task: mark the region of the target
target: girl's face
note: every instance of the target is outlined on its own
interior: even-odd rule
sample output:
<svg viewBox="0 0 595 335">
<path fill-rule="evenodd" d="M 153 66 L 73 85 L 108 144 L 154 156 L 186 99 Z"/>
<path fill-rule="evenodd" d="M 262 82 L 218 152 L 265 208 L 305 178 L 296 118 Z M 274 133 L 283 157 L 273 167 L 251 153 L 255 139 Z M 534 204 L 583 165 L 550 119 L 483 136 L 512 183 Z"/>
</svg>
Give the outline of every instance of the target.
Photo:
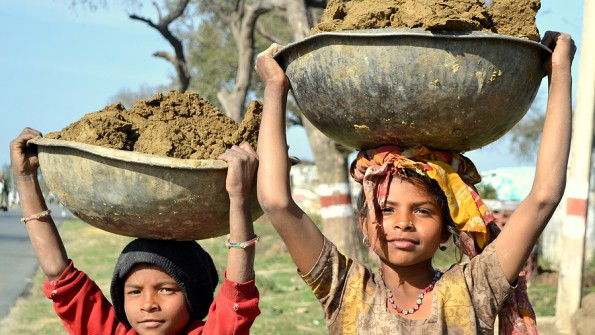
<svg viewBox="0 0 595 335">
<path fill-rule="evenodd" d="M 124 307 L 127 318 L 130 324 L 138 334 L 165 335 L 172 335 L 179 334 L 188 324 L 190 320 L 190 312 L 183 291 L 171 277 L 159 267 L 146 265 L 137 265 L 128 273 L 124 286 Z"/>
<path fill-rule="evenodd" d="M 405 179 L 394 177 L 391 182 L 385 207 L 381 211 L 382 215 L 377 218 L 382 227 L 378 233 L 378 238 L 374 250 L 383 261 L 394 266 L 410 266 L 431 259 L 441 243 L 446 242 L 449 236 L 443 229 L 443 213 L 434 196 L 424 189 Z M 373 238 L 376 227 L 370 223 L 364 222 L 362 225 L 363 233 L 370 238 Z"/>
</svg>

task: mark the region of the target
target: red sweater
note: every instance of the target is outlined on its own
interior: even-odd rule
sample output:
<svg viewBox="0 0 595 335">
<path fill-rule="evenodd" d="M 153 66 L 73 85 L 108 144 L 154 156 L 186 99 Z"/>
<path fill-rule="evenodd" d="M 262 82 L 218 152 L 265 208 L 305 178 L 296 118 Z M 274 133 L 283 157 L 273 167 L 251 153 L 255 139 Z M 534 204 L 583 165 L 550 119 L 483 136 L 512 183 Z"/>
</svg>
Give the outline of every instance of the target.
<svg viewBox="0 0 595 335">
<path fill-rule="evenodd" d="M 134 335 L 138 333 L 132 329 L 128 330 L 116 320 L 114 310 L 97 285 L 83 272 L 76 269 L 71 261 L 60 277 L 54 281 L 45 280 L 43 290 L 46 296 L 53 301 L 55 311 L 62 321 L 69 334 L 76 335 Z M 218 294 L 210 307 L 206 322 L 201 320 L 193 321 L 187 328 L 185 334 L 192 335 L 202 334 L 206 335 L 215 334 L 249 334 L 249 330 L 255 319 L 260 313 L 259 304 L 259 294 L 254 280 L 244 283 L 237 283 L 230 281 L 225 278 Z"/>
</svg>

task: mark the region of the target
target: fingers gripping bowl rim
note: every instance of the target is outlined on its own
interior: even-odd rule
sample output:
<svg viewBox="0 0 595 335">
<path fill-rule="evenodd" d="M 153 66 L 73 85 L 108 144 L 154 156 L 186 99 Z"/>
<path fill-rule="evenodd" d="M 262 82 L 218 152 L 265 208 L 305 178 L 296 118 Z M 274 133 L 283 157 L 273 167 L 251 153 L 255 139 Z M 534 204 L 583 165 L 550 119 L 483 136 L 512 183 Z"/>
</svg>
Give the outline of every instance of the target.
<svg viewBox="0 0 595 335">
<path fill-rule="evenodd" d="M 28 141 L 37 146 L 41 172 L 48 187 L 58 198 L 62 204 L 83 221 L 98 228 L 120 235 L 146 238 L 180 240 L 197 240 L 229 234 L 229 199 L 226 189 L 227 162 L 220 160 L 202 160 L 180 159 L 114 149 L 70 141 L 40 138 Z M 254 221 L 263 213 L 258 204 L 255 187 L 251 196 L 251 213 Z"/>
<path fill-rule="evenodd" d="M 552 54 L 548 48 L 536 42 L 519 38 L 483 32 L 432 32 L 415 29 L 369 29 L 316 34 L 284 47 L 275 57 L 289 79 L 294 97 L 303 115 L 324 134 L 336 142 L 353 149 L 366 149 L 388 144 L 396 144 L 406 147 L 421 145 L 436 149 L 464 152 L 476 149 L 494 142 L 510 130 L 526 114 L 536 95 L 543 77 L 543 63 Z"/>
</svg>

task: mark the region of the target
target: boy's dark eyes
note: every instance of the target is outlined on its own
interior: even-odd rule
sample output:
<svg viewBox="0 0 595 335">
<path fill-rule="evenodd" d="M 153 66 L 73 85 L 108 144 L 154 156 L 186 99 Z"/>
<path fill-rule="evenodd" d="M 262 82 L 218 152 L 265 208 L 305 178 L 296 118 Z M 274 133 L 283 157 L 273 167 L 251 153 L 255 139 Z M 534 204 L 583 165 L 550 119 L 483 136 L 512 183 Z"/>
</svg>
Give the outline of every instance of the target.
<svg viewBox="0 0 595 335">
<path fill-rule="evenodd" d="M 176 291 L 176 289 L 168 287 L 164 287 L 160 289 L 160 292 L 167 293 L 172 293 Z"/>
<path fill-rule="evenodd" d="M 167 294 L 170 294 L 177 291 L 177 289 L 172 287 L 161 287 L 160 289 L 159 287 L 159 292 Z M 137 295 L 141 293 L 141 290 L 137 289 L 126 290 L 125 294 L 130 295 Z"/>
<path fill-rule="evenodd" d="M 136 289 L 134 290 L 130 290 L 126 291 L 126 294 L 129 295 L 133 295 L 140 294 L 140 290 L 136 290 Z"/>
</svg>

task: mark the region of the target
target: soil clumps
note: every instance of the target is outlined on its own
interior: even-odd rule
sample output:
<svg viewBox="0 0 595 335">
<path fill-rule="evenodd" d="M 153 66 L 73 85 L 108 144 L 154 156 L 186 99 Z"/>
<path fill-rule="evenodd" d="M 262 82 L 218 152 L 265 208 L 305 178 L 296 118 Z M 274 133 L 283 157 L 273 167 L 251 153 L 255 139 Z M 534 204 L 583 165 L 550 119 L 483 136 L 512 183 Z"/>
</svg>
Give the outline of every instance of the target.
<svg viewBox="0 0 595 335">
<path fill-rule="evenodd" d="M 540 7 L 540 0 L 491 0 L 487 6 L 484 0 L 354 0 L 350 1 L 336 0 L 329 0 L 320 22 L 311 30 L 311 34 L 348 30 L 395 28 L 417 28 L 432 31 L 482 31 L 517 37 L 540 42 L 540 35 L 535 22 L 535 16 Z"/>
<path fill-rule="evenodd" d="M 258 132 L 262 111 L 262 104 L 254 100 L 249 107 L 243 120 L 239 125 L 209 102 L 195 93 L 181 93 L 177 91 L 171 91 L 167 94 L 157 93 L 153 98 L 137 102 L 128 110 L 120 103 L 110 105 L 99 111 L 87 114 L 79 120 L 60 131 L 47 134 L 46 138 L 74 141 L 111 148 L 183 159 L 215 159 L 227 149 L 247 141 L 256 149 Z"/>
</svg>

